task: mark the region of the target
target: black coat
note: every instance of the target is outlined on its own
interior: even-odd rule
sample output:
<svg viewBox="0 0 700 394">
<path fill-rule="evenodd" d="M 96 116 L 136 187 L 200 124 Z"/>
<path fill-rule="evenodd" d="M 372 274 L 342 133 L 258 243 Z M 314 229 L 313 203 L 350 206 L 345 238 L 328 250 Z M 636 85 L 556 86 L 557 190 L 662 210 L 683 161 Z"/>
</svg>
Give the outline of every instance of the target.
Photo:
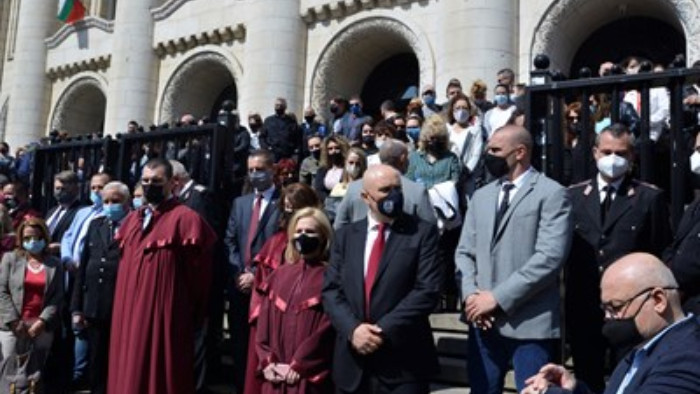
<svg viewBox="0 0 700 394">
<path fill-rule="evenodd" d="M 670 247 L 664 253 L 664 261 L 669 264 L 683 294 L 684 304 L 684 309 L 697 315 L 700 314 L 700 198 L 691 204 L 686 210 L 682 218 L 675 235 L 674 240 Z"/>
<path fill-rule="evenodd" d="M 296 122 L 290 117 L 286 115 L 282 116 L 273 115 L 266 118 L 263 123 L 263 127 L 260 136 L 260 142 L 261 148 L 270 150 L 273 154 L 276 162 L 284 158 L 297 158 L 302 149 L 302 134 Z"/>
<path fill-rule="evenodd" d="M 83 206 L 77 198 L 67 209 L 57 224 L 54 230 L 51 234 L 51 243 L 60 243 L 62 239 L 64 234 L 68 229 L 72 223 L 76 213 Z M 59 204 L 50 209 L 45 217 L 47 222 L 47 227 L 49 220 L 59 207 Z"/>
<path fill-rule="evenodd" d="M 223 229 L 223 222 L 219 208 L 219 206 L 215 201 L 213 193 L 205 187 L 194 182 L 191 187 L 178 197 L 181 202 L 199 214 L 215 231 L 218 235 L 222 235 Z"/>
<path fill-rule="evenodd" d="M 337 333 L 335 345 L 333 368 L 333 379 L 339 389 L 353 392 L 361 384 L 363 373 L 370 373 L 384 383 L 389 385 L 419 381 L 425 382 L 439 368 L 431 329 L 428 318 L 438 302 L 444 280 L 444 269 L 437 258 L 438 244 L 438 232 L 435 226 L 411 216 L 404 215 L 392 224 L 379 265 L 372 291 L 369 317 L 364 317 L 364 256 L 368 225 L 367 219 L 347 225 L 337 231 L 332 250 L 330 264 L 325 273 L 323 296 L 323 304 Z M 355 328 L 360 324 L 367 321 L 377 324 L 383 331 L 384 343 L 375 353 L 365 356 L 358 354 L 349 342 Z"/>
<path fill-rule="evenodd" d="M 118 267 L 121 254 L 118 242 L 114 241 L 114 227 L 111 221 L 102 215 L 92 220 L 87 232 L 79 269 L 75 282 L 72 295 L 71 308 L 71 313 L 81 313 L 88 319 L 110 320 L 111 318 Z"/>
</svg>

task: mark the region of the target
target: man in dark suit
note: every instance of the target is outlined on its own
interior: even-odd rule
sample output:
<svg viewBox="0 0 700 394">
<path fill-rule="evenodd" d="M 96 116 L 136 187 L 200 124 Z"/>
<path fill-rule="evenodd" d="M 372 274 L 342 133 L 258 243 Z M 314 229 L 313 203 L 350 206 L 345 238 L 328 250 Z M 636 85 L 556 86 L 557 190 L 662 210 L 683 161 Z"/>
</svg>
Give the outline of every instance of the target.
<svg viewBox="0 0 700 394">
<path fill-rule="evenodd" d="M 220 225 L 221 225 L 220 214 L 217 209 L 217 204 L 215 204 L 213 194 L 204 186 L 195 182 L 185 167 L 181 162 L 174 160 L 170 160 L 173 170 L 173 183 L 174 181 L 173 193 L 179 201 L 195 211 L 217 232 L 221 230 Z"/>
<path fill-rule="evenodd" d="M 664 262 L 669 265 L 679 285 L 683 300 L 683 307 L 686 312 L 700 315 L 700 260 L 697 256 L 700 256 L 700 199 L 696 199 L 692 204 L 687 207 L 675 234 L 672 244 L 664 251 L 663 258 Z M 690 158 L 690 169 L 696 176 L 700 174 L 700 133 L 698 133 L 695 140 L 694 152 Z"/>
<path fill-rule="evenodd" d="M 242 393 L 244 384 L 249 330 L 248 319 L 251 288 L 256 267 L 252 263 L 252 259 L 262 247 L 265 242 L 278 228 L 279 212 L 278 208 L 279 190 L 273 182 L 274 157 L 269 150 L 257 150 L 250 154 L 248 160 L 248 178 L 255 192 L 235 198 L 231 209 L 224 241 L 229 265 L 231 284 L 229 291 L 229 327 L 233 341 L 233 353 L 235 369 L 234 375 L 237 392 Z"/>
<path fill-rule="evenodd" d="M 444 272 L 437 259 L 438 230 L 434 225 L 402 213 L 403 198 L 400 175 L 394 168 L 384 165 L 376 165 L 366 171 L 361 195 L 370 210 L 365 220 L 346 225 L 337 232 L 323 289 L 323 304 L 337 332 L 333 365 L 333 380 L 341 393 L 428 393 L 428 379 L 438 368 L 436 355 L 428 317 L 437 304 L 444 278 Z"/>
<path fill-rule="evenodd" d="M 131 202 L 128 186 L 120 182 L 109 182 L 101 191 L 103 203 L 102 213 L 96 217 L 90 223 L 85 237 L 86 241 L 80 256 L 80 262 L 71 297 L 70 308 L 75 326 L 86 329 L 89 352 L 89 385 L 92 393 L 106 393 L 107 369 L 112 308 L 119 260 L 121 256 L 119 245 L 114 239 L 115 233 L 130 210 Z"/>
<path fill-rule="evenodd" d="M 607 266 L 621 256 L 634 251 L 642 251 L 659 256 L 668 244 L 670 231 L 668 210 L 661 190 L 654 186 L 637 181 L 631 177 L 628 164 L 634 161 L 634 137 L 624 125 L 616 124 L 605 129 L 597 136 L 593 150 L 598 169 L 597 177 L 570 188 L 574 220 L 574 237 L 566 271 L 566 318 L 575 370 L 578 377 L 587 382 L 593 390 L 600 392 L 604 387 L 604 363 L 607 344 L 602 335 L 603 314 L 599 307 L 600 299 L 599 289 L 600 275 Z"/>
<path fill-rule="evenodd" d="M 274 105 L 275 114 L 268 117 L 264 120 L 262 130 L 260 136 L 260 144 L 261 148 L 270 150 L 274 156 L 274 163 L 284 158 L 291 158 L 298 162 L 301 154 L 303 137 L 298 125 L 294 119 L 287 114 L 287 103 L 285 98 L 277 98 Z"/>
<path fill-rule="evenodd" d="M 635 253 L 623 257 L 610 266 L 604 273 L 600 287 L 606 317 L 605 332 L 611 340 L 626 342 L 634 348 L 618 364 L 610 378 L 604 394 L 647 394 L 654 393 L 697 394 L 700 387 L 700 369 L 697 364 L 700 351 L 700 319 L 693 315 L 685 316 L 681 307 L 678 285 L 669 269 L 655 256 L 644 253 Z M 580 378 L 575 377 L 562 366 L 550 364 L 541 369 L 539 373 L 528 380 L 529 385 L 521 394 L 534 394 L 591 393 Z"/>
<path fill-rule="evenodd" d="M 496 130 L 489 141 L 485 158 L 485 167 L 496 180 L 477 190 L 471 199 L 455 256 L 456 265 L 462 275 L 461 289 L 465 315 L 470 324 L 467 365 L 472 393 L 502 393 L 504 377 L 512 362 L 518 389 L 524 388 L 524 378 L 535 373 L 553 357 L 556 340 L 560 337 L 560 298 L 559 275 L 570 246 L 571 224 L 571 205 L 565 188 L 534 169 L 531 165 L 533 142 L 530 132 L 520 126 L 510 125 Z"/>
<path fill-rule="evenodd" d="M 79 180 L 77 174 L 71 171 L 64 171 L 57 173 L 54 177 L 54 197 L 57 201 L 58 205 L 50 209 L 46 216 L 47 225 L 49 229 L 51 238 L 50 250 L 57 255 L 60 251 L 60 244 L 64 234 L 68 229 L 72 223 L 76 213 L 81 206 L 79 199 L 79 188 L 78 184 Z"/>
</svg>

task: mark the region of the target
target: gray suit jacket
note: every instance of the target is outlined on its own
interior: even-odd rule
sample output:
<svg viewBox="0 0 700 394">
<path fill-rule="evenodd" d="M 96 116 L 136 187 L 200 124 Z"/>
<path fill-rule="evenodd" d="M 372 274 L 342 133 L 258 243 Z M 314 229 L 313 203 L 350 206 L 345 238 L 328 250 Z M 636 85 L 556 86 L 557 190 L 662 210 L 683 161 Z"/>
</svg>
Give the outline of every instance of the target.
<svg viewBox="0 0 700 394">
<path fill-rule="evenodd" d="M 24 285 L 27 262 L 26 258 L 18 256 L 16 251 L 5 253 L 0 264 L 0 330 L 9 330 L 9 324 L 20 319 L 24 297 Z M 50 256 L 45 259 L 46 284 L 44 294 L 43 306 L 40 318 L 46 322 L 48 330 L 56 328 L 59 321 L 59 312 L 64 292 L 64 278 L 62 265 L 57 257 Z"/>
<path fill-rule="evenodd" d="M 427 191 L 423 185 L 415 182 L 401 175 L 402 188 L 404 196 L 404 212 L 410 215 L 416 215 L 423 220 L 433 224 L 437 222 Z M 341 201 L 338 207 L 334 224 L 336 230 L 347 224 L 356 222 L 366 218 L 368 210 L 366 203 L 361 199 L 362 184 L 362 180 L 356 180 L 349 184 L 346 194 Z"/>
<path fill-rule="evenodd" d="M 517 339 L 539 339 L 556 338 L 560 336 L 560 307 L 559 274 L 569 250 L 572 232 L 571 205 L 567 190 L 556 182 L 535 171 L 525 181 L 521 188 L 511 198 L 511 202 L 494 236 L 494 228 L 500 181 L 493 182 L 476 191 L 470 203 L 455 256 L 456 265 L 462 276 L 461 290 L 464 298 L 479 290 L 488 290 L 492 292 L 500 308 L 494 313 L 496 329 L 504 336 Z"/>
</svg>

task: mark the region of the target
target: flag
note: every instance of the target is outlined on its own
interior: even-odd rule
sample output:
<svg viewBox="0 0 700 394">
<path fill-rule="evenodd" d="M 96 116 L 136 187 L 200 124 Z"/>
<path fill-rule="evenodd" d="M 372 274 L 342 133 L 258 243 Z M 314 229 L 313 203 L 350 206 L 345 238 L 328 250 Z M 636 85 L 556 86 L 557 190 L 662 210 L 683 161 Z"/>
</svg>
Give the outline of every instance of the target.
<svg viewBox="0 0 700 394">
<path fill-rule="evenodd" d="M 57 18 L 61 21 L 67 24 L 71 24 L 84 18 L 86 9 L 80 0 L 59 0 L 59 4 Z"/>
</svg>

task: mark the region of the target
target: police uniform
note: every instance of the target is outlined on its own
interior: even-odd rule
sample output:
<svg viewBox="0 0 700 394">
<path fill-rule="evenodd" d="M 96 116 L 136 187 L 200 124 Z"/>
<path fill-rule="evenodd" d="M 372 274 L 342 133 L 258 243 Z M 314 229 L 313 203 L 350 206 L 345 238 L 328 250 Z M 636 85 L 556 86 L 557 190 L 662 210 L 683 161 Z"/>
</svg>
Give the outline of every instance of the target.
<svg viewBox="0 0 700 394">
<path fill-rule="evenodd" d="M 192 182 L 191 186 L 181 192 L 179 198 L 180 202 L 197 212 L 220 236 L 221 234 L 221 224 L 220 215 L 217 214 L 217 205 L 214 201 L 213 194 L 205 186 Z"/>
<path fill-rule="evenodd" d="M 679 285 L 680 290 L 683 296 L 683 307 L 686 312 L 691 312 L 695 314 L 700 314 L 700 203 L 700 199 L 697 199 L 687 208 L 679 224 L 672 244 L 664 253 L 664 260 L 670 267 Z"/>
<path fill-rule="evenodd" d="M 662 191 L 655 186 L 626 177 L 620 182 L 611 184 L 617 186 L 607 212 L 601 218 L 604 196 L 602 179 L 599 174 L 596 178 L 571 186 L 570 193 L 573 209 L 574 237 L 565 272 L 566 288 L 566 319 L 577 378 L 587 382 L 595 392 L 602 392 L 604 388 L 604 365 L 606 342 L 601 333 L 604 315 L 600 307 L 600 274 L 617 259 L 632 252 L 646 252 L 659 256 L 670 241 L 670 232 L 668 208 Z"/>
</svg>

